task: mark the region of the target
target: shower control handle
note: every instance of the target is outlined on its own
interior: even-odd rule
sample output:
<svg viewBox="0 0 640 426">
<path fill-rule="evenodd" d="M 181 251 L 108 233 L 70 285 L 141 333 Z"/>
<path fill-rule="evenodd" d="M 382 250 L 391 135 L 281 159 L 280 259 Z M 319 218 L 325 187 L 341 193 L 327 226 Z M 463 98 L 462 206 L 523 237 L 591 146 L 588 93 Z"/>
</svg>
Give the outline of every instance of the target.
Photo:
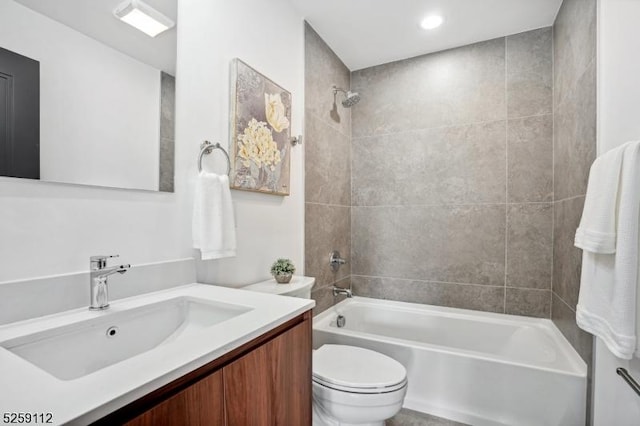
<svg viewBox="0 0 640 426">
<path fill-rule="evenodd" d="M 339 251 L 335 250 L 330 253 L 330 255 L 329 264 L 333 272 L 336 272 L 341 268 L 339 267 L 347 263 L 346 259 L 341 258 L 340 253 Z"/>
</svg>

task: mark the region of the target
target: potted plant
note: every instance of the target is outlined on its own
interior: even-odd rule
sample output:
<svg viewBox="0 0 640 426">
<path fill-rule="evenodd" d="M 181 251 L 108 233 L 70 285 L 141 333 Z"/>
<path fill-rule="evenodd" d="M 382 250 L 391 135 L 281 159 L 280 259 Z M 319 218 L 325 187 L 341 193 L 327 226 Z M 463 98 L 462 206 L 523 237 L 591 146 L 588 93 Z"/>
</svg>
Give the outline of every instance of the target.
<svg viewBox="0 0 640 426">
<path fill-rule="evenodd" d="M 276 260 L 273 264 L 271 268 L 271 273 L 278 283 L 283 284 L 289 283 L 295 271 L 295 267 L 290 259 L 281 258 Z"/>
</svg>

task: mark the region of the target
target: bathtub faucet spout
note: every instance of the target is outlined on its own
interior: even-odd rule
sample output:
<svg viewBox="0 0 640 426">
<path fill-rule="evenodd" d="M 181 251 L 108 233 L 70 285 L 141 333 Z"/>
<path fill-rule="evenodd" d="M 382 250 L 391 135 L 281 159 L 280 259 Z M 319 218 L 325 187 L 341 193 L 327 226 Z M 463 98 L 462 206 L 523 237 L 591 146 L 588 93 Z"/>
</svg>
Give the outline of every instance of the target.
<svg viewBox="0 0 640 426">
<path fill-rule="evenodd" d="M 335 297 L 339 295 L 346 295 L 347 298 L 352 298 L 352 292 L 350 289 L 342 288 L 335 286 L 334 285 L 332 289 L 333 291 L 333 296 Z"/>
</svg>

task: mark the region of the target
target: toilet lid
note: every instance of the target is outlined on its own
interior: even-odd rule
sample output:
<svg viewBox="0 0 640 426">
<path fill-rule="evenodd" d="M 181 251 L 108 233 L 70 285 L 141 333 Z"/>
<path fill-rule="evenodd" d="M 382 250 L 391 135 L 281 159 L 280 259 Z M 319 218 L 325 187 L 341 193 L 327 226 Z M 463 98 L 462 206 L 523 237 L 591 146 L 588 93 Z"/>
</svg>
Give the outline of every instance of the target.
<svg viewBox="0 0 640 426">
<path fill-rule="evenodd" d="M 340 390 L 350 390 L 356 392 L 387 392 L 395 390 L 405 385 L 406 379 L 406 370 L 402 364 L 387 356 L 374 351 L 354 346 L 325 344 L 313 352 L 313 379 L 318 383 Z"/>
</svg>

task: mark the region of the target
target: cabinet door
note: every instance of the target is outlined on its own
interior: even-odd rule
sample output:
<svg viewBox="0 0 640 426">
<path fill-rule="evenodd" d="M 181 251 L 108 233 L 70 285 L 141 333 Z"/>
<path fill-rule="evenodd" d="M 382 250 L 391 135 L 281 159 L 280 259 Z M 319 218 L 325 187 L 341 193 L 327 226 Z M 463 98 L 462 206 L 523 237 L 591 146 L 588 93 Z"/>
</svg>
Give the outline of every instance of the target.
<svg viewBox="0 0 640 426">
<path fill-rule="evenodd" d="M 232 363 L 223 369 L 225 396 L 225 405 L 228 426 L 269 426 L 273 425 L 290 426 L 300 426 L 311 425 L 311 321 L 307 320 Z"/>
<path fill-rule="evenodd" d="M 132 426 L 220 426 L 225 425 L 224 416 L 224 398 L 223 375 L 222 371 L 218 371 L 177 394 L 130 421 L 125 425 Z"/>
</svg>

